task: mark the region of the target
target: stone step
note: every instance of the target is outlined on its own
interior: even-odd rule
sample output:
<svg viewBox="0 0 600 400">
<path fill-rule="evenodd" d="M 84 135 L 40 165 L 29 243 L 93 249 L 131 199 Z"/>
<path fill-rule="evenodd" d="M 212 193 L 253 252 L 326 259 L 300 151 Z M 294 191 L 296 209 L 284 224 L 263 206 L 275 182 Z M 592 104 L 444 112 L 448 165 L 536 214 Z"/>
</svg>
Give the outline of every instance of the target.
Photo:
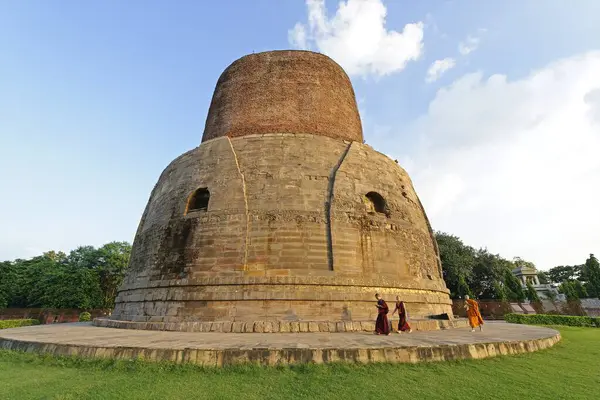
<svg viewBox="0 0 600 400">
<path fill-rule="evenodd" d="M 375 328 L 375 321 L 269 321 L 243 321 L 179 322 L 175 323 L 153 322 L 141 322 L 114 320 L 106 318 L 97 318 L 92 322 L 95 326 L 112 328 L 146 330 L 192 332 L 252 333 L 323 332 L 373 332 Z M 408 321 L 414 331 L 430 331 L 468 326 L 468 321 L 464 319 L 443 320 L 427 319 L 413 319 Z M 398 318 L 389 318 L 393 333 L 397 331 Z"/>
</svg>

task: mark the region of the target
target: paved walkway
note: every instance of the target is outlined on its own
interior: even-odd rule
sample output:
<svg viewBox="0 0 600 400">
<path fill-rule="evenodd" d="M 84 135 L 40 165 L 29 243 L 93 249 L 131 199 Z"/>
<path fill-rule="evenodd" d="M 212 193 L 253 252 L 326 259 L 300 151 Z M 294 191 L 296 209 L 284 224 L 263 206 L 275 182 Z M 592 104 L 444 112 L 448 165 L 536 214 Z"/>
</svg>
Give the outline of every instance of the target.
<svg viewBox="0 0 600 400">
<path fill-rule="evenodd" d="M 561 339 L 558 332 L 549 328 L 491 322 L 486 324 L 482 332 L 461 328 L 436 331 L 421 331 L 383 336 L 360 332 L 346 333 L 201 333 L 134 330 L 95 327 L 88 323 L 55 324 L 0 330 L 0 347 L 63 354 L 121 358 L 140 357 L 158 360 L 186 361 L 217 366 L 241 362 L 258 362 L 262 364 L 308 362 L 352 361 L 359 362 L 385 361 L 396 362 L 411 362 L 467 358 L 480 358 L 503 354 L 511 354 L 534 351 L 551 346 Z M 234 354 L 234 361 L 227 358 Z"/>
</svg>

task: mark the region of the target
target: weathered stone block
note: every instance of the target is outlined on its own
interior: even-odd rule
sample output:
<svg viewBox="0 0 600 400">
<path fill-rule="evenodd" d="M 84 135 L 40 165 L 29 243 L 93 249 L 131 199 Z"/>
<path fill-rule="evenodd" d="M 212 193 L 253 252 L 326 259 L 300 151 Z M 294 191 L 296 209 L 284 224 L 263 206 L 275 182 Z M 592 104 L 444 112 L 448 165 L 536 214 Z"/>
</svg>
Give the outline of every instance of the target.
<svg viewBox="0 0 600 400">
<path fill-rule="evenodd" d="M 303 321 L 299 322 L 299 332 L 308 332 L 309 330 L 309 323 L 307 322 L 301 322 Z"/>
<path fill-rule="evenodd" d="M 291 332 L 290 322 L 284 321 L 280 321 L 279 326 L 279 331 L 283 333 L 286 333 Z"/>
<path fill-rule="evenodd" d="M 300 332 L 300 323 L 296 321 L 292 321 L 291 323 L 290 321 L 290 332 L 294 332 L 295 333 Z"/>
<path fill-rule="evenodd" d="M 318 330 L 321 332 L 329 332 L 329 324 L 326 322 L 319 322 L 318 325 Z"/>
<path fill-rule="evenodd" d="M 226 321 L 222 323 L 222 330 L 220 330 L 224 333 L 227 333 L 232 332 L 232 322 Z"/>
<path fill-rule="evenodd" d="M 212 322 L 202 322 L 201 325 L 200 331 L 203 332 L 210 332 L 212 327 Z"/>
<path fill-rule="evenodd" d="M 265 322 L 263 321 L 258 321 L 254 323 L 254 327 L 253 332 L 258 333 L 263 333 L 265 329 Z"/>
<path fill-rule="evenodd" d="M 245 322 L 241 322 L 237 321 L 232 323 L 232 332 L 236 333 L 240 333 L 244 332 L 244 328 Z"/>
<path fill-rule="evenodd" d="M 271 321 L 267 321 L 265 322 L 264 323 L 264 328 L 263 332 L 268 333 L 270 333 L 274 331 L 273 329 L 273 325 L 272 325 Z"/>
</svg>

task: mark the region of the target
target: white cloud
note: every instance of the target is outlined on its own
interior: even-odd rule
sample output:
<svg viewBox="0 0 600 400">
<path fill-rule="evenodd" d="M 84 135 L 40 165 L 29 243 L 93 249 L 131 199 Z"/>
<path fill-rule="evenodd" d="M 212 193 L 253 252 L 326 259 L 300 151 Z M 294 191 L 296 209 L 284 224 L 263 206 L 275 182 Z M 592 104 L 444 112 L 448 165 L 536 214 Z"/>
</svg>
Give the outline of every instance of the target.
<svg viewBox="0 0 600 400">
<path fill-rule="evenodd" d="M 468 74 L 438 92 L 430 104 L 427 112 L 401 135 L 415 134 L 420 138 L 407 163 L 405 157 L 400 157 L 402 165 L 411 165 L 409 171 L 435 228 L 456 234 L 469 244 L 483 246 L 508 258 L 519 256 L 531 260 L 544 269 L 563 264 L 583 263 L 591 251 L 600 252 L 600 119 L 600 52 L 591 52 L 552 63 L 520 80 L 509 80 L 505 75 L 493 75 L 485 80 L 481 73 Z"/>
<path fill-rule="evenodd" d="M 425 80 L 429 83 L 433 82 L 440 78 L 445 72 L 454 67 L 456 63 L 454 59 L 449 57 L 443 59 L 434 61 L 430 66 L 427 72 Z"/>
<path fill-rule="evenodd" d="M 301 23 L 297 23 L 294 28 L 288 31 L 288 40 L 292 46 L 303 49 L 306 49 L 308 45 L 307 40 L 305 27 Z"/>
<path fill-rule="evenodd" d="M 420 57 L 423 50 L 423 22 L 406 24 L 401 32 L 386 29 L 386 17 L 387 9 L 381 0 L 353 0 L 341 1 L 335 15 L 328 19 L 324 0 L 306 0 L 308 11 L 308 26 L 298 22 L 288 33 L 289 42 L 292 46 L 302 49 L 315 49 L 331 57 L 337 62 L 351 75 L 363 75 L 372 74 L 379 77 L 403 70 L 407 63 Z"/>
<path fill-rule="evenodd" d="M 458 50 L 461 55 L 467 55 L 476 50 L 478 47 L 480 43 L 480 38 L 475 37 L 471 36 L 468 36 L 465 40 L 465 41 L 460 42 L 458 46 Z"/>
</svg>

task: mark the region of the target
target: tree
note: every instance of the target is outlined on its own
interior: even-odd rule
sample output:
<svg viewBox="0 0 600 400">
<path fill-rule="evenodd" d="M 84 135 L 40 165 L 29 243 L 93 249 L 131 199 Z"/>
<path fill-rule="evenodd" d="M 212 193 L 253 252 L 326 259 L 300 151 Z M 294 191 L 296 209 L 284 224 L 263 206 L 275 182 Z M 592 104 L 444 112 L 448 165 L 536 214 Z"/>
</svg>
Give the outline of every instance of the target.
<svg viewBox="0 0 600 400">
<path fill-rule="evenodd" d="M 46 294 L 42 307 L 57 308 L 65 308 L 88 309 L 96 308 L 100 305 L 101 293 L 96 272 L 91 269 L 78 267 L 77 265 L 67 264 L 48 277 L 46 284 Z"/>
<path fill-rule="evenodd" d="M 56 301 L 55 296 L 61 296 L 63 292 L 63 284 L 60 278 L 61 270 L 64 266 L 53 256 L 54 252 L 50 252 L 20 263 L 21 285 L 21 290 L 20 297 L 23 302 L 22 307 L 44 307 L 53 308 Z"/>
<path fill-rule="evenodd" d="M 504 273 L 504 282 L 509 300 L 513 301 L 522 302 L 525 300 L 526 296 L 525 292 L 523 290 L 521 283 L 517 277 L 512 273 L 512 269 L 507 268 Z"/>
<path fill-rule="evenodd" d="M 473 277 L 471 285 L 473 292 L 477 297 L 484 299 L 496 299 L 502 295 L 496 291 L 499 287 L 498 283 L 502 281 L 503 269 L 500 263 L 499 257 L 490 253 L 485 249 L 479 249 L 476 254 L 473 272 Z"/>
<path fill-rule="evenodd" d="M 560 283 L 566 281 L 572 281 L 576 280 L 579 276 L 580 271 L 582 266 L 558 266 L 550 269 L 547 274 L 550 280 L 555 283 Z"/>
<path fill-rule="evenodd" d="M 44 255 L 42 256 L 54 262 L 58 263 L 62 263 L 66 261 L 67 257 L 65 253 L 61 251 L 57 252 L 53 251 L 49 251 L 42 254 Z"/>
<path fill-rule="evenodd" d="M 577 291 L 574 286 L 574 282 L 572 281 L 565 281 L 560 284 L 558 288 L 560 293 L 564 294 L 566 296 L 567 300 L 578 300 L 579 298 Z"/>
<path fill-rule="evenodd" d="M 67 262 L 72 265 L 81 268 L 89 268 L 91 269 L 97 267 L 99 261 L 98 260 L 99 257 L 98 250 L 91 246 L 81 246 L 70 252 L 67 258 Z"/>
<path fill-rule="evenodd" d="M 528 299 L 532 302 L 538 302 L 541 300 L 540 299 L 536 291 L 533 286 L 529 281 L 526 286 L 527 287 L 526 291 L 526 295 Z"/>
<path fill-rule="evenodd" d="M 4 300 L 5 307 L 26 307 L 28 288 L 25 281 L 25 274 L 27 267 L 27 260 L 18 259 L 17 260 L 4 262 L 0 268 L 0 291 Z"/>
<path fill-rule="evenodd" d="M 594 255 L 595 254 L 590 254 L 589 258 L 586 261 L 582 268 L 581 273 L 581 277 L 586 283 L 585 287 L 587 291 L 587 294 L 591 297 L 600 297 L 600 264 L 598 260 Z"/>
<path fill-rule="evenodd" d="M 124 278 L 125 271 L 128 265 L 131 251 L 131 245 L 126 242 L 111 242 L 98 249 L 98 274 L 100 287 L 102 294 L 101 308 L 112 309 L 114 306 L 114 302 L 118 288 L 121 284 Z"/>
<path fill-rule="evenodd" d="M 14 287 L 15 289 L 14 277 L 12 271 L 12 263 L 8 261 L 3 261 L 5 262 L 0 262 L 0 308 L 4 308 L 8 306 L 9 302 L 13 295 Z"/>
<path fill-rule="evenodd" d="M 513 263 L 515 266 L 516 267 L 524 267 L 532 269 L 536 269 L 534 263 L 523 259 L 520 257 L 514 257 L 513 259 Z"/>
<path fill-rule="evenodd" d="M 588 297 L 588 293 L 586 288 L 587 287 L 583 285 L 581 281 L 577 280 L 572 282 L 571 283 L 573 288 L 580 299 Z"/>
<path fill-rule="evenodd" d="M 98 249 L 91 246 L 82 246 L 70 252 L 68 256 L 61 252 L 50 251 L 27 260 L 19 259 L 0 263 L 0 307 L 76 308 L 80 309 L 113 308 L 117 289 L 121 283 L 128 263 L 131 246 L 125 242 L 111 242 Z"/>
<path fill-rule="evenodd" d="M 539 280 L 540 284 L 549 284 L 550 282 L 550 278 L 547 272 L 543 271 L 539 271 L 537 275 Z"/>
<path fill-rule="evenodd" d="M 436 238 L 440 251 L 445 281 L 453 299 L 460 298 L 467 294 L 483 299 L 523 301 L 525 297 L 521 284 L 512 272 L 514 263 L 484 249 L 475 250 L 471 247 L 464 244 L 458 237 L 437 231 Z M 531 263 L 516 257 L 515 261 L 525 265 L 530 265 L 535 268 Z"/>
<path fill-rule="evenodd" d="M 472 296 L 473 294 L 467 282 L 465 277 L 461 276 L 459 279 L 459 282 L 455 292 L 456 298 L 460 298 L 462 299 L 466 295 Z"/>
<path fill-rule="evenodd" d="M 514 266 L 513 263 L 497 255 L 489 253 L 486 249 L 479 249 L 476 254 L 471 287 L 472 291 L 479 297 L 483 299 L 493 299 L 502 301 L 509 300 L 521 301 L 525 298 L 520 284 L 518 280 L 512 272 Z"/>
<path fill-rule="evenodd" d="M 507 292 L 502 282 L 498 281 L 497 281 L 495 282 L 494 283 L 494 290 L 496 297 L 495 299 L 499 301 L 504 302 L 508 300 Z"/>
<path fill-rule="evenodd" d="M 442 261 L 443 276 L 452 298 L 462 298 L 467 294 L 472 295 L 469 283 L 471 279 L 474 262 L 474 249 L 464 244 L 458 237 L 440 232 L 436 232 L 436 239 L 440 253 L 441 263 Z"/>
</svg>

